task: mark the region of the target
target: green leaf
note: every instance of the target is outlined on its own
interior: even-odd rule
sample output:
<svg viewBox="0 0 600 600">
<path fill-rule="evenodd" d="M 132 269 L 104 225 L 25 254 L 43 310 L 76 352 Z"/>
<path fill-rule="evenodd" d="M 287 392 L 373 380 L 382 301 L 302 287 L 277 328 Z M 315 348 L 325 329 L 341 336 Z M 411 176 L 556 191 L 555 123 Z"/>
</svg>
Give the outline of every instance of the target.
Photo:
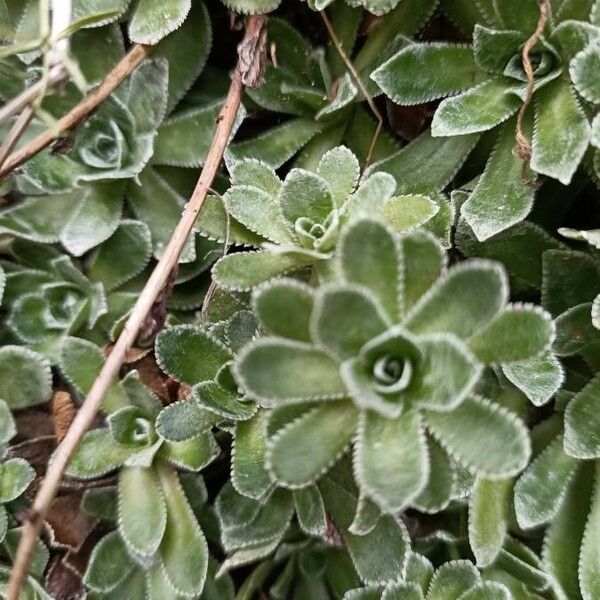
<svg viewBox="0 0 600 600">
<path fill-rule="evenodd" d="M 199 472 L 219 456 L 221 451 L 211 432 L 209 431 L 192 438 L 178 442 L 167 441 L 160 447 L 160 455 L 172 464 L 179 469 L 195 472 Z"/>
<path fill-rule="evenodd" d="M 470 396 L 451 412 L 446 413 L 426 412 L 424 416 L 427 427 L 444 448 L 455 458 L 471 470 L 484 477 L 503 478 L 515 475 L 524 469 L 529 459 L 531 451 L 528 431 L 523 422 L 512 413 L 500 406 L 478 396 Z"/>
<path fill-rule="evenodd" d="M 569 68 L 571 79 L 577 90 L 587 101 L 597 104 L 600 103 L 600 84 L 598 80 L 597 74 L 600 67 L 600 49 L 597 44 L 590 44 L 583 50 L 577 54 L 570 64 Z"/>
<path fill-rule="evenodd" d="M 486 81 L 457 96 L 445 99 L 439 106 L 435 113 L 432 124 L 432 136 L 443 137 L 468 134 L 490 130 L 511 117 L 518 109 L 521 103 L 520 99 L 508 90 L 507 80 L 503 78 L 494 78 Z"/>
<path fill-rule="evenodd" d="M 111 291 L 139 274 L 149 262 L 152 250 L 150 229 L 143 222 L 134 220 L 124 219 L 110 238 L 104 242 L 92 256 L 89 263 L 88 275 L 91 281 L 101 281 L 107 290 Z"/>
<path fill-rule="evenodd" d="M 502 267 L 496 263 L 479 260 L 473 260 L 455 266 L 429 290 L 413 308 L 406 318 L 406 327 L 415 333 L 444 332 L 452 333 L 462 338 L 467 338 L 474 334 L 478 329 L 489 322 L 501 309 L 506 302 L 508 294 L 508 285 L 506 275 Z"/>
<path fill-rule="evenodd" d="M 192 439 L 202 434 L 210 429 L 220 418 L 212 412 L 206 410 L 200 406 L 193 400 L 185 400 L 183 401 L 175 402 L 164 408 L 160 413 L 156 422 L 156 432 L 165 440 L 171 442 L 181 442 Z"/>
<path fill-rule="evenodd" d="M 230 360 L 233 356 L 229 350 L 211 334 L 202 328 L 189 325 L 177 325 L 161 332 L 157 337 L 155 347 L 157 361 L 162 370 L 175 379 L 190 386 L 200 382 L 213 379 L 224 364 Z"/>
<path fill-rule="evenodd" d="M 251 397 L 258 399 L 267 405 L 271 403 L 282 404 L 296 403 L 314 399 L 337 399 L 345 396 L 345 388 L 339 374 L 338 364 L 324 352 L 306 344 L 275 338 L 261 338 L 246 346 L 240 353 L 235 363 L 235 375 L 239 383 Z"/>
<path fill-rule="evenodd" d="M 591 129 L 585 113 L 581 107 L 569 81 L 558 78 L 536 93 L 536 113 L 531 164 L 533 170 L 557 179 L 565 185 L 569 184 L 587 149 L 591 136 Z"/>
<path fill-rule="evenodd" d="M 391 227 L 393 231 L 400 233 L 411 231 L 427 223 L 438 214 L 440 209 L 438 204 L 426 196 L 414 194 L 398 196 L 386 200 L 381 210 L 381 218 Z"/>
<path fill-rule="evenodd" d="M 481 71 L 475 62 L 471 48 L 467 46 L 443 43 L 431 43 L 427 44 L 412 44 L 402 50 L 373 72 L 371 77 L 394 103 L 404 105 L 421 104 L 459 92 L 472 86 L 481 76 Z"/>
<path fill-rule="evenodd" d="M 315 537 L 321 537 L 326 533 L 327 523 L 327 518 L 322 496 L 317 486 L 311 486 L 307 488 L 293 491 L 294 504 L 299 524 L 302 530 L 308 535 Z"/>
<path fill-rule="evenodd" d="M 279 275 L 285 274 L 298 269 L 308 264 L 318 261 L 313 258 L 305 257 L 294 253 L 286 254 L 272 254 L 268 252 L 240 252 L 226 256 L 218 261 L 215 265 L 212 272 L 214 280 L 220 285 L 230 290 L 237 291 L 248 291 L 254 287 Z"/>
<path fill-rule="evenodd" d="M 509 479 L 494 480 L 479 478 L 471 495 L 469 506 L 469 542 L 479 567 L 489 566 L 497 557 L 504 543 L 507 530 L 507 522 L 509 514 L 510 500 L 512 496 L 513 480 Z"/>
<path fill-rule="evenodd" d="M 233 445 L 231 464 L 231 482 L 238 493 L 257 500 L 264 499 L 272 489 L 273 485 L 265 465 L 267 447 L 266 442 L 266 424 L 267 412 L 259 411 L 254 417 L 236 424 Z"/>
<path fill-rule="evenodd" d="M 86 187 L 86 191 L 75 209 L 68 219 L 60 234 L 60 241 L 68 252 L 75 256 L 81 256 L 92 248 L 105 241 L 115 232 L 121 218 L 123 204 L 122 199 L 123 186 L 119 181 L 106 183 L 98 183 Z"/>
<path fill-rule="evenodd" d="M 427 437 L 429 460 L 429 479 L 427 484 L 419 495 L 410 503 L 421 512 L 428 513 L 437 513 L 446 508 L 456 493 L 456 484 L 457 476 L 455 472 L 455 468 L 447 454 L 433 438 Z"/>
<path fill-rule="evenodd" d="M 582 595 L 585 600 L 591 600 L 600 593 L 600 568 L 599 564 L 600 548 L 600 487 L 599 468 L 596 463 L 595 474 L 595 481 L 593 490 L 590 510 L 583 537 L 579 562 L 579 578 Z"/>
<path fill-rule="evenodd" d="M 238 161 L 252 159 L 259 160 L 275 169 L 281 167 L 322 130 L 322 125 L 313 120 L 298 118 L 273 127 L 263 133 L 250 139 L 230 144 L 225 153 L 225 159 L 229 169 L 234 168 Z"/>
<path fill-rule="evenodd" d="M 126 467 L 121 470 L 119 478 L 119 502 L 118 506 L 119 522 L 119 531 L 128 548 L 136 555 L 147 557 L 154 555 L 160 544 L 166 525 L 166 511 L 164 498 L 153 471 L 142 467 Z"/>
<path fill-rule="evenodd" d="M 148 167 L 137 176 L 137 183 L 131 183 L 127 188 L 127 197 L 133 211 L 138 219 L 146 224 L 150 230 L 155 258 L 161 257 L 181 216 L 185 201 L 158 173 L 155 169 Z M 193 238 L 191 234 L 185 245 L 179 260 L 184 263 L 192 262 L 196 258 L 194 249 Z"/>
<path fill-rule="evenodd" d="M 537 306 L 529 304 L 514 304 L 506 307 L 472 337 L 469 342 L 469 346 L 477 358 L 484 363 L 502 363 L 520 361 L 537 356 L 548 349 L 554 337 L 554 327 L 550 315 Z"/>
<path fill-rule="evenodd" d="M 234 391 L 229 390 L 215 382 L 209 381 L 194 386 L 193 391 L 193 400 L 202 408 L 214 413 L 222 418 L 237 421 L 242 421 L 247 419 L 256 413 L 256 405 L 252 402 L 245 398 L 242 398 Z"/>
<path fill-rule="evenodd" d="M 218 100 L 202 107 L 195 107 L 180 111 L 166 120 L 159 129 L 155 142 L 153 160 L 155 164 L 183 167 L 197 167 L 202 165 L 207 156 L 214 133 L 216 120 L 221 110 L 222 100 Z M 233 137 L 245 116 L 244 108 L 240 106 L 231 135 Z"/>
<path fill-rule="evenodd" d="M 590 507 L 591 496 L 594 483 L 595 467 L 593 463 L 583 464 L 568 490 L 558 514 L 552 519 L 545 535 L 543 551 L 544 566 L 546 571 L 556 582 L 555 587 L 561 589 L 563 593 L 562 598 L 581 598 L 578 575 L 581 541 L 584 535 Z"/>
<path fill-rule="evenodd" d="M 381 600 L 423 600 L 424 596 L 422 591 L 418 584 L 414 583 L 394 583 L 385 588 L 381 597 Z"/>
<path fill-rule="evenodd" d="M 89 431 L 85 434 L 72 459 L 67 469 L 67 475 L 81 479 L 94 479 L 103 476 L 121 466 L 133 452 L 130 448 L 117 443 L 108 428 L 100 428 Z"/>
<path fill-rule="evenodd" d="M 445 138 L 434 138 L 429 129 L 394 154 L 374 164 L 366 171 L 365 175 L 381 171 L 391 174 L 395 178 L 398 185 L 396 194 L 429 194 L 443 190 L 454 177 L 476 144 L 479 136 L 475 134 Z"/>
<path fill-rule="evenodd" d="M 83 395 L 87 395 L 104 364 L 104 359 L 101 349 L 89 341 L 72 337 L 66 337 L 62 345 L 60 359 L 60 369 L 69 382 Z M 110 386 L 103 400 L 102 406 L 104 411 L 109 414 L 130 404 L 128 399 L 118 381 L 113 381 Z"/>
<path fill-rule="evenodd" d="M 10 409 L 8 405 L 5 401 L 0 399 L 0 444 L 6 444 L 16 435 L 17 431 L 15 422 Z"/>
<path fill-rule="evenodd" d="M 267 13 L 278 7 L 282 0 L 223 0 L 223 3 L 232 10 L 244 14 L 252 14 Z"/>
<path fill-rule="evenodd" d="M 310 317 L 313 307 L 313 292 L 311 288 L 297 280 L 289 279 L 277 279 L 258 287 L 253 296 L 253 308 L 262 325 L 267 332 L 275 335 L 304 342 L 310 342 Z"/>
<path fill-rule="evenodd" d="M 328 470 L 347 448 L 353 438 L 358 416 L 357 411 L 350 402 L 344 401 L 324 404 L 308 412 L 279 430 L 275 436 L 269 440 L 267 459 L 270 472 L 279 484 L 294 489 L 308 486 L 313 483 Z"/>
<path fill-rule="evenodd" d="M 526 41 L 526 36 L 518 31 L 511 30 L 505 31 L 500 31 L 486 27 L 478 23 L 473 30 L 473 48 L 476 62 L 482 69 L 499 74 L 503 73 L 507 65 L 514 55 L 518 53 L 520 46 Z"/>
<path fill-rule="evenodd" d="M 369 289 L 376 297 L 386 312 L 387 317 L 393 321 L 397 320 L 401 310 L 399 294 L 402 279 L 403 269 L 400 246 L 397 239 L 388 228 L 378 221 L 362 218 L 349 225 L 344 231 L 338 243 L 339 268 L 342 278 L 347 282 L 363 286 Z"/>
<path fill-rule="evenodd" d="M 350 193 L 354 191 L 358 183 L 360 174 L 360 166 L 357 158 L 349 149 L 344 146 L 339 146 L 323 154 L 321 159 L 317 168 L 317 173 L 327 182 L 333 198 L 334 205 L 338 207 L 342 206 Z"/>
<path fill-rule="evenodd" d="M 0 396 L 7 404 L 11 410 L 29 407 L 47 401 L 52 393 L 52 375 L 48 361 L 41 355 L 25 347 L 6 345 L 0 348 Z"/>
<path fill-rule="evenodd" d="M 315 173 L 301 169 L 292 169 L 284 181 L 279 194 L 279 200 L 282 212 L 284 216 L 293 227 L 299 218 L 307 218 L 316 223 L 323 223 L 334 207 L 332 196 L 326 181 Z"/>
<path fill-rule="evenodd" d="M 552 353 L 546 352 L 534 358 L 502 365 L 502 370 L 511 383 L 519 388 L 535 406 L 543 406 L 559 391 L 564 381 L 564 371 L 562 365 Z"/>
<path fill-rule="evenodd" d="M 311 319 L 311 326 L 314 339 L 323 347 L 342 360 L 356 356 L 364 345 L 371 340 L 386 331 L 388 323 L 376 299 L 370 294 L 357 286 L 340 286 L 333 283 L 320 289 L 315 298 L 315 304 Z"/>
<path fill-rule="evenodd" d="M 460 596 L 460 600 L 511 600 L 511 595 L 508 589 L 503 584 L 495 582 L 484 582 L 478 584 L 470 590 Z"/>
<path fill-rule="evenodd" d="M 166 2 L 158 0 L 140 0 L 129 23 L 128 31 L 130 39 L 135 43 L 152 45 L 157 43 L 161 39 L 181 26 L 191 8 L 191 0 L 170 0 Z"/>
<path fill-rule="evenodd" d="M 432 579 L 427 596 L 427 600 L 457 600 L 463 597 L 462 595 L 469 590 L 481 580 L 478 572 L 472 563 L 466 560 L 454 560 L 443 564 L 437 569 Z"/>
<path fill-rule="evenodd" d="M 414 583 L 418 585 L 423 594 L 426 594 L 428 588 L 434 573 L 434 568 L 431 562 L 423 555 L 413 551 L 410 554 L 407 561 L 405 572 L 405 578 L 406 582 Z"/>
<path fill-rule="evenodd" d="M 597 458 L 600 454 L 600 441 L 598 434 L 600 423 L 597 408 L 597 399 L 600 392 L 600 377 L 595 377 L 581 390 L 577 394 L 569 404 L 565 412 L 565 438 L 564 443 L 565 451 L 571 456 L 582 459 Z"/>
<path fill-rule="evenodd" d="M 107 593 L 115 589 L 134 569 L 134 565 L 127 552 L 126 546 L 117 532 L 111 532 L 101 539 L 93 549 L 83 580 L 86 586 L 99 593 Z"/>
<path fill-rule="evenodd" d="M 26 490 L 35 477 L 35 471 L 23 458 L 12 458 L 0 464 L 0 503 L 6 503 L 16 499 Z"/>
<path fill-rule="evenodd" d="M 429 460 L 426 442 L 420 419 L 417 411 L 411 410 L 394 419 L 389 419 L 375 413 L 364 411 L 361 415 L 355 452 L 354 466 L 356 479 L 362 491 L 373 500 L 381 509 L 393 514 L 402 510 L 421 493 L 427 483 L 429 475 Z"/>
<path fill-rule="evenodd" d="M 522 161 L 513 153 L 514 145 L 514 124 L 512 119 L 501 129 L 497 143 L 475 188 L 461 209 L 461 214 L 473 230 L 479 241 L 484 241 L 524 219 L 529 213 L 533 205 L 534 193 L 532 188 L 523 184 L 522 177 Z"/>
<path fill-rule="evenodd" d="M 168 62 L 168 92 L 167 113 L 171 112 L 203 69 L 212 44 L 212 35 L 210 17 L 206 7 L 203 2 L 193 3 L 189 14 L 177 31 L 163 39 L 152 52 L 152 56 L 156 58 L 165 58 Z"/>
<path fill-rule="evenodd" d="M 165 533 L 159 548 L 160 558 L 167 578 L 177 593 L 188 597 L 197 595 L 201 592 L 206 579 L 208 564 L 208 550 L 205 538 L 188 503 L 175 471 L 165 466 L 160 466 L 158 470 L 158 477 L 165 497 L 167 512 L 167 519 Z"/>
<path fill-rule="evenodd" d="M 234 185 L 223 195 L 223 202 L 228 213 L 248 229 L 266 239 L 279 244 L 286 244 L 293 243 L 293 237 L 284 219 L 279 205 L 275 197 L 253 185 Z"/>
<path fill-rule="evenodd" d="M 552 441 L 535 459 L 517 481 L 514 491 L 514 500 L 516 515 L 519 525 L 525 529 L 536 527 L 542 524 L 551 522 L 562 509 L 563 501 L 576 474 L 578 461 L 566 454 L 563 449 L 563 440 L 562 435 Z M 547 476 L 551 471 L 552 477 Z"/>
</svg>

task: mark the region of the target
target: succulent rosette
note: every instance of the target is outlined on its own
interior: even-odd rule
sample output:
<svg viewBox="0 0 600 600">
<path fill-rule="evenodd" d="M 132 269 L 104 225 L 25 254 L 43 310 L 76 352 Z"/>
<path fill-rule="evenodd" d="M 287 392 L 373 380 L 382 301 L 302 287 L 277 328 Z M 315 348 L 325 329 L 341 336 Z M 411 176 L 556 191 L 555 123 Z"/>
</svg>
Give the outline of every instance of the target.
<svg viewBox="0 0 600 600">
<path fill-rule="evenodd" d="M 267 463 L 272 477 L 278 484 L 294 489 L 311 485 L 353 444 L 355 478 L 362 493 L 386 512 L 396 512 L 412 504 L 432 511 L 448 503 L 452 495 L 455 462 L 484 477 L 510 477 L 525 468 L 531 451 L 525 424 L 510 411 L 477 394 L 477 384 L 485 365 L 517 364 L 547 352 L 555 333 L 548 313 L 529 304 L 508 304 L 508 281 L 501 265 L 483 260 L 466 261 L 448 268 L 441 244 L 423 230 L 398 237 L 384 222 L 365 217 L 352 221 L 341 234 L 334 264 L 336 279 L 315 289 L 294 280 L 278 279 L 257 289 L 253 297 L 255 312 L 268 336 L 253 341 L 240 351 L 234 365 L 235 379 L 248 396 L 269 409 Z M 429 486 L 431 472 L 439 469 L 451 472 L 447 486 Z"/>
</svg>

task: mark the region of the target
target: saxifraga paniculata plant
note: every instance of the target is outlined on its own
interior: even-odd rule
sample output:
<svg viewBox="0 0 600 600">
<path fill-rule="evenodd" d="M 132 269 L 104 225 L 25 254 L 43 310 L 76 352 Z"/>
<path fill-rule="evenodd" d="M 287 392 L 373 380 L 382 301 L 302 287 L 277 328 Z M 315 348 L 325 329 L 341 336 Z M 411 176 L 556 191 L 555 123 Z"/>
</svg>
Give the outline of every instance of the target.
<svg viewBox="0 0 600 600">
<path fill-rule="evenodd" d="M 533 93 L 521 131 L 533 146 L 531 160 L 524 164 L 515 151 L 516 118 L 527 96 L 522 51 L 538 25 L 541 0 L 137 0 L 75 1 L 67 30 L 46 31 L 63 3 L 0 0 L 0 97 L 6 103 L 49 74 L 51 59 L 64 61 L 66 80 L 47 87 L 15 149 L 23 148 L 88 95 L 136 43 L 151 45 L 152 51 L 107 100 L 74 129 L 0 181 L 0 597 L 4 597 L 24 522 L 49 460 L 98 374 L 174 229 L 206 158 L 228 86 L 239 37 L 233 30 L 251 15 L 269 13 L 263 85 L 246 91 L 217 177 L 168 283 L 71 461 L 41 531 L 20 600 L 539 600 L 595 600 L 600 597 L 600 418 L 600 276 L 598 190 L 600 155 L 600 0 L 548 0 L 548 19 L 529 55 L 534 69 Z M 15 115 L 0 124 L 2 141 L 15 129 Z"/>
</svg>

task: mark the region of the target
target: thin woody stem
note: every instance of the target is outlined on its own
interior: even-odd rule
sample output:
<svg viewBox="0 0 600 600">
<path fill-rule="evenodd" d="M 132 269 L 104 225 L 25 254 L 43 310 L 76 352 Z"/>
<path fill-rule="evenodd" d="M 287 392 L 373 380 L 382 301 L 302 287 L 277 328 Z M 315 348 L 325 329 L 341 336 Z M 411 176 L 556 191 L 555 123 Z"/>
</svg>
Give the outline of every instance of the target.
<svg viewBox="0 0 600 600">
<path fill-rule="evenodd" d="M 371 142 L 365 163 L 365 167 L 370 165 L 377 141 L 383 126 L 383 119 L 381 114 L 374 101 L 365 86 L 361 78 L 354 65 L 344 50 L 335 30 L 325 11 L 321 11 L 320 14 L 330 37 L 338 53 L 350 72 L 378 123 Z"/>
<path fill-rule="evenodd" d="M 93 112 L 97 109 L 100 104 L 109 97 L 120 84 L 133 72 L 152 50 L 153 46 L 141 45 L 134 45 L 125 56 L 111 71 L 105 78 L 101 84 L 57 122 L 55 127 L 47 130 L 29 142 L 24 147 L 8 157 L 5 163 L 0 169 L 0 177 L 3 177 L 50 145 L 59 135 L 73 130 Z"/>
<path fill-rule="evenodd" d="M 18 600 L 21 588 L 26 575 L 35 543 L 49 506 L 56 493 L 67 465 L 86 431 L 92 423 L 105 395 L 124 362 L 127 352 L 135 342 L 139 331 L 156 299 L 167 283 L 169 275 L 177 264 L 183 247 L 201 210 L 209 189 L 222 161 L 223 154 L 228 144 L 246 85 L 258 85 L 262 80 L 262 71 L 260 65 L 264 63 L 266 17 L 258 15 L 250 18 L 244 38 L 238 47 L 238 61 L 227 96 L 218 117 L 212 144 L 198 181 L 166 248 L 140 295 L 119 337 L 47 469 L 25 524 L 10 578 L 7 600 Z M 138 52 L 147 53 L 146 47 L 138 46 Z"/>
</svg>

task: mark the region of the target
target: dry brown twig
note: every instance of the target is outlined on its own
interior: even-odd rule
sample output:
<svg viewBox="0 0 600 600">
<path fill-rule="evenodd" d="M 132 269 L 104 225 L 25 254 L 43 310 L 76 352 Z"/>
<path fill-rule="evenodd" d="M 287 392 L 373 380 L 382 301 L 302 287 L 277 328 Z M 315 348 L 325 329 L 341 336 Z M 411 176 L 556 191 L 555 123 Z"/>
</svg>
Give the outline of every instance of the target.
<svg viewBox="0 0 600 600">
<path fill-rule="evenodd" d="M 522 168 L 522 179 L 524 184 L 531 186 L 535 184 L 529 176 L 527 171 L 532 154 L 532 147 L 530 142 L 524 132 L 524 121 L 526 113 L 531 103 L 533 98 L 535 82 L 533 69 L 530 57 L 530 52 L 540 40 L 550 16 L 551 7 L 550 0 L 537 0 L 539 7 L 540 13 L 536 28 L 534 32 L 526 42 L 522 51 L 522 59 L 523 67 L 527 77 L 527 86 L 526 95 L 518 113 L 515 138 L 516 138 L 516 144 L 515 151 L 518 157 L 523 161 Z"/>
<path fill-rule="evenodd" d="M 263 64 L 266 42 L 266 16 L 259 15 L 249 18 L 244 38 L 238 47 L 238 61 L 227 96 L 218 117 L 212 144 L 195 189 L 165 250 L 140 295 L 119 337 L 47 469 L 45 477 L 36 496 L 24 527 L 11 576 L 6 600 L 18 600 L 20 591 L 27 572 L 32 552 L 46 512 L 59 486 L 65 469 L 84 434 L 91 424 L 111 383 L 118 374 L 128 351 L 136 340 L 139 330 L 177 263 L 183 247 L 201 210 L 209 189 L 222 161 L 223 154 L 228 144 L 245 87 L 261 85 L 263 73 L 257 66 Z M 138 46 L 130 60 L 141 60 L 140 54 L 147 55 L 148 47 Z M 76 123 L 80 111 L 70 119 Z"/>
<path fill-rule="evenodd" d="M 339 39 L 335 30 L 324 9 L 320 14 L 330 37 L 338 53 L 354 79 L 356 84 L 363 95 L 378 123 L 371 142 L 365 163 L 365 168 L 370 165 L 375 147 L 379 136 L 383 126 L 383 118 L 373 99 L 369 93 L 354 65 L 343 48 L 343 45 Z"/>
</svg>

